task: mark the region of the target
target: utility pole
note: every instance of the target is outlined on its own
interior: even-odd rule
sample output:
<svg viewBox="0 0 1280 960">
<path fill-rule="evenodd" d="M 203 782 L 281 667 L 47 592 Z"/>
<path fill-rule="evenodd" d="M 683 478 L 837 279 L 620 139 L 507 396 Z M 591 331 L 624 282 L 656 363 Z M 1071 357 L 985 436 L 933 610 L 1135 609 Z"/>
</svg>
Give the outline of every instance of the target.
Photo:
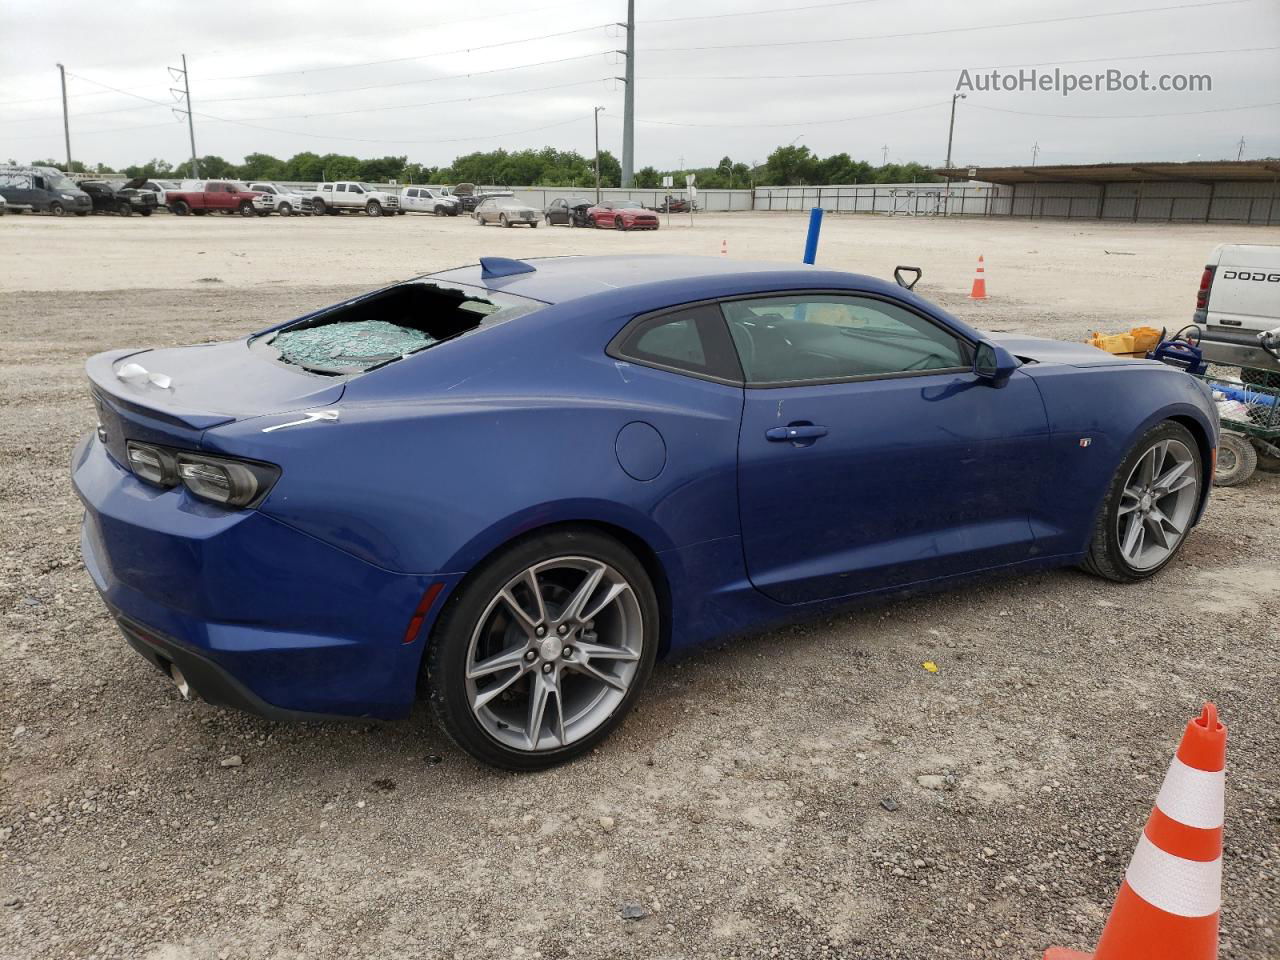
<svg viewBox="0 0 1280 960">
<path fill-rule="evenodd" d="M 952 150 L 955 118 L 956 104 L 957 100 L 967 98 L 967 95 L 963 93 L 955 93 L 952 98 L 945 168 L 950 169 L 951 165 Z"/>
<path fill-rule="evenodd" d="M 1033 145 L 1031 165 L 1035 166 L 1039 150 L 1038 141 L 1036 141 Z"/>
<path fill-rule="evenodd" d="M 71 165 L 72 159 L 69 132 L 69 121 L 67 100 L 66 79 L 65 67 L 60 63 L 57 64 L 60 73 L 62 102 L 64 122 L 64 134 L 66 151 L 67 167 L 67 173 L 71 173 Z"/>
<path fill-rule="evenodd" d="M 634 155 L 634 135 L 635 51 L 635 0 L 627 0 L 627 22 L 620 25 L 626 28 L 626 59 L 625 74 L 623 142 L 621 164 L 621 186 L 630 189 L 633 185 Z"/>
<path fill-rule="evenodd" d="M 887 166 L 887 156 L 889 149 L 888 144 L 882 146 L 882 166 Z"/>
<path fill-rule="evenodd" d="M 1241 161 L 1246 142 L 1244 137 L 1242 136 L 1239 141 L 1238 145 L 1237 162 Z M 64 87 L 64 112 L 65 110 L 65 85 Z"/>
<path fill-rule="evenodd" d="M 597 105 L 594 109 L 595 139 L 595 174 L 596 204 L 598 205 L 601 201 L 601 185 L 600 162 L 599 139 L 599 126 L 598 124 L 599 112 L 606 108 Z"/>
<path fill-rule="evenodd" d="M 168 68 L 171 76 L 176 80 L 180 74 L 184 83 L 183 89 L 171 88 L 171 92 L 176 96 L 181 95 L 185 105 L 185 110 L 173 109 L 180 115 L 185 112 L 188 123 L 191 150 L 192 178 L 198 180 L 200 176 L 194 136 L 193 116 L 189 85 L 189 78 L 186 57 L 182 53 L 182 66 L 180 70 L 172 67 Z"/>
</svg>

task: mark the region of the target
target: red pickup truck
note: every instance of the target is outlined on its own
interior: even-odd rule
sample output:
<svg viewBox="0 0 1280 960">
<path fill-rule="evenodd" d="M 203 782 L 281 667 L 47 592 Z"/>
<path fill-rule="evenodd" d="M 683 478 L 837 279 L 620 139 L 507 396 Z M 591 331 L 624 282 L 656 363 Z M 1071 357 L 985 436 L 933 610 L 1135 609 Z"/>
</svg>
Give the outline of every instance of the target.
<svg viewBox="0 0 1280 960">
<path fill-rule="evenodd" d="M 183 181 L 179 189 L 166 191 L 166 204 L 173 214 L 184 216 L 188 214 L 201 215 L 209 212 L 236 213 L 246 217 L 256 216 L 255 201 L 264 195 L 260 192 L 250 190 L 243 184 L 232 181 Z"/>
</svg>

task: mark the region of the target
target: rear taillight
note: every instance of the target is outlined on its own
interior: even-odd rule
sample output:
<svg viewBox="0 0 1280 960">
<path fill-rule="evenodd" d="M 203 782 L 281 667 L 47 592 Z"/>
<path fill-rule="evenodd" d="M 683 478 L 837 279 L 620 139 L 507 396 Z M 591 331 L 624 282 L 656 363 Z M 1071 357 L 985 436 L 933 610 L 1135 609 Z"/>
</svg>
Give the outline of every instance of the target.
<svg viewBox="0 0 1280 960">
<path fill-rule="evenodd" d="M 1206 310 L 1208 303 L 1215 270 L 1215 265 L 1206 265 L 1203 272 L 1197 294 L 1196 305 L 1196 310 Z"/>
</svg>

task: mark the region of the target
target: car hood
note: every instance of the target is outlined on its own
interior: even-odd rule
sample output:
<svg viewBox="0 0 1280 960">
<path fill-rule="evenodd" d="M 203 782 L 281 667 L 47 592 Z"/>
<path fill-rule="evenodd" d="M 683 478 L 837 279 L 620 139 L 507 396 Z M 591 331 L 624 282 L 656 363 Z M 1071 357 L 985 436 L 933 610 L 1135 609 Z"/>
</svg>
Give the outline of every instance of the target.
<svg viewBox="0 0 1280 960">
<path fill-rule="evenodd" d="M 1054 363 L 1080 367 L 1144 364 L 1152 361 L 1134 357 L 1113 355 L 1083 342 L 1072 342 L 1010 334 L 995 333 L 983 334 L 1023 360 L 1030 360 L 1040 363 Z"/>
</svg>

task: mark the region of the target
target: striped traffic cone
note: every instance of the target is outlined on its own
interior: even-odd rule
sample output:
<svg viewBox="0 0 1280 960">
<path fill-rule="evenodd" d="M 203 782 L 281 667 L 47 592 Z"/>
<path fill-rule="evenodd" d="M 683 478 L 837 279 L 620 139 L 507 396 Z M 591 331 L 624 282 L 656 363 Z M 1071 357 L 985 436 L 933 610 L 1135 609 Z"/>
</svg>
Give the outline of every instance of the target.
<svg viewBox="0 0 1280 960">
<path fill-rule="evenodd" d="M 1044 960 L 1192 960 L 1210 960 L 1218 955 L 1218 928 L 1221 888 L 1226 732 L 1214 705 L 1208 702 L 1199 717 L 1189 722 L 1138 844 L 1095 952 L 1090 954 L 1054 947 L 1045 952 Z"/>
<path fill-rule="evenodd" d="M 987 299 L 985 278 L 984 257 L 980 254 L 978 261 L 969 299 L 977 300 Z"/>
</svg>

